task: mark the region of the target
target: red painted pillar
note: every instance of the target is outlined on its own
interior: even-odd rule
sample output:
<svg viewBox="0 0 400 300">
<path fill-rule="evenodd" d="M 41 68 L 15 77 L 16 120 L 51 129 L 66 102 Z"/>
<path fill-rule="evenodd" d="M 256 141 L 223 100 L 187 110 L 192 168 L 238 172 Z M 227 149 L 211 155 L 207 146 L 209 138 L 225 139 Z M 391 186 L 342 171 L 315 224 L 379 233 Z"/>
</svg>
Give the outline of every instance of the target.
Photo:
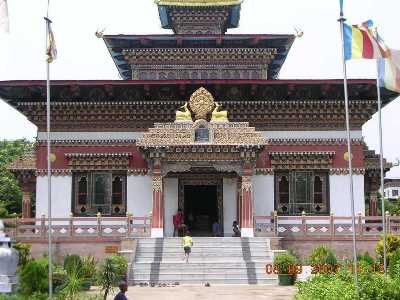
<svg viewBox="0 0 400 300">
<path fill-rule="evenodd" d="M 254 237 L 253 219 L 253 215 L 252 182 L 252 167 L 246 167 L 243 171 L 241 190 L 242 198 L 241 196 L 240 215 L 240 222 L 242 237 Z"/>
<path fill-rule="evenodd" d="M 161 170 L 159 166 L 155 166 L 153 171 L 152 194 L 153 199 L 152 218 L 152 222 L 151 237 L 163 237 L 164 219 L 164 208 L 163 189 L 163 185 L 161 173 Z"/>
</svg>

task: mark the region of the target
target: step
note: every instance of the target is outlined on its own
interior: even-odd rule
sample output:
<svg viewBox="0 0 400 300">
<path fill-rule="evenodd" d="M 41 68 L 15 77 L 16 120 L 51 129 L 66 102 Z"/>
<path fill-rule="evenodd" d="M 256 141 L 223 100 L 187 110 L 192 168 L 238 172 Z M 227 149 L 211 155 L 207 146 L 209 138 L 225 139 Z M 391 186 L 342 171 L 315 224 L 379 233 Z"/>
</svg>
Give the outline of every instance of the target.
<svg viewBox="0 0 400 300">
<path fill-rule="evenodd" d="M 180 284 L 203 284 L 207 282 L 211 284 L 258 284 L 275 285 L 278 283 L 277 278 L 259 279 L 260 278 L 255 279 L 247 278 L 246 277 L 231 279 L 222 278 L 218 277 L 203 279 L 196 278 L 196 279 L 187 278 L 176 280 L 168 280 L 158 279 L 146 277 L 147 278 L 138 278 L 129 280 L 129 285 L 133 285 L 143 283 L 148 283 L 153 282 L 157 284 L 161 283 L 164 284 L 174 284 L 176 281 Z"/>
</svg>

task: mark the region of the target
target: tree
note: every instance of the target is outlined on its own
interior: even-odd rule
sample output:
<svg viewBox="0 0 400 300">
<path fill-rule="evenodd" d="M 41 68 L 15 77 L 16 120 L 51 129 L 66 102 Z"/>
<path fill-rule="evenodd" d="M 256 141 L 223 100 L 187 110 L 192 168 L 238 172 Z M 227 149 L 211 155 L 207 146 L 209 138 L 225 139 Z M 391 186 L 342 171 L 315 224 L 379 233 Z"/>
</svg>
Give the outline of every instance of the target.
<svg viewBox="0 0 400 300">
<path fill-rule="evenodd" d="M 25 139 L 9 141 L 6 140 L 0 141 L 0 217 L 6 217 L 10 213 L 21 213 L 22 194 L 21 190 L 15 177 L 8 169 L 11 162 L 33 149 L 33 143 Z"/>
</svg>

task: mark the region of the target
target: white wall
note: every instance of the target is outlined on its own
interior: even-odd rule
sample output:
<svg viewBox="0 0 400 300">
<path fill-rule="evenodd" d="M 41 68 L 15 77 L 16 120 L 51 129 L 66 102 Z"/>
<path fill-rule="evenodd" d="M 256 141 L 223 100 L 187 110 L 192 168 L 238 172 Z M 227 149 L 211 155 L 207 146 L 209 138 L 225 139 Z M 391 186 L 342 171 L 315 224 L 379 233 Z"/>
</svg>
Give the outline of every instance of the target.
<svg viewBox="0 0 400 300">
<path fill-rule="evenodd" d="M 140 176 L 129 175 L 127 178 L 127 212 L 131 213 L 135 216 L 143 217 L 149 215 L 150 211 L 152 211 L 152 177 L 148 175 L 144 176 Z"/>
<path fill-rule="evenodd" d="M 253 185 L 254 207 L 254 212 L 256 216 L 270 216 L 274 209 L 274 175 L 253 175 Z"/>
<path fill-rule="evenodd" d="M 339 216 L 351 216 L 351 201 L 349 189 L 349 179 L 348 175 L 330 175 L 329 179 L 330 199 L 330 210 L 334 215 Z M 354 206 L 356 215 L 360 212 L 364 215 L 365 213 L 364 190 L 364 175 L 353 175 L 354 199 L 355 206 Z"/>
<path fill-rule="evenodd" d="M 224 230 L 224 236 L 231 236 L 233 232 L 232 231 L 232 222 L 237 219 L 237 178 L 223 178 L 223 214 L 224 220 L 223 224 Z"/>
<path fill-rule="evenodd" d="M 142 137 L 144 133 L 138 132 L 51 132 L 51 138 L 54 140 L 114 140 L 119 139 L 124 140 L 137 139 Z M 46 140 L 47 136 L 47 132 L 37 132 L 37 140 Z"/>
<path fill-rule="evenodd" d="M 165 209 L 164 228 L 164 236 L 172 236 L 174 228 L 173 225 L 173 215 L 176 214 L 178 207 L 178 178 L 164 178 L 164 205 Z"/>
<path fill-rule="evenodd" d="M 263 131 L 261 132 L 264 137 L 268 139 L 288 139 L 292 138 L 309 139 L 330 139 L 339 138 L 343 139 L 347 138 L 346 131 L 333 130 L 331 131 L 313 131 Z M 351 138 L 358 139 L 362 138 L 362 130 L 352 130 L 351 133 Z"/>
<path fill-rule="evenodd" d="M 72 184 L 72 176 L 51 176 L 51 196 L 52 210 L 51 208 L 53 218 L 65 218 L 70 216 L 71 210 Z M 38 176 L 36 182 L 36 218 L 40 218 L 42 214 L 48 215 L 48 183 L 47 176 Z"/>
</svg>

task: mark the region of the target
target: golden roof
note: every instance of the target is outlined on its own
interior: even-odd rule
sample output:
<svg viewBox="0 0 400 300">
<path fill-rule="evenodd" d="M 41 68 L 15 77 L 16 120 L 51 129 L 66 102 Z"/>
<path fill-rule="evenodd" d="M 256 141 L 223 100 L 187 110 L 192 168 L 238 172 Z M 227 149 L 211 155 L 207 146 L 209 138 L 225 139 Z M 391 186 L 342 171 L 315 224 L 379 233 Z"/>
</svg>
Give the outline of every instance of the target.
<svg viewBox="0 0 400 300">
<path fill-rule="evenodd" d="M 156 5 L 173 6 L 184 6 L 199 7 L 220 6 L 230 6 L 239 5 L 244 1 L 242 0 L 155 0 Z"/>
</svg>

